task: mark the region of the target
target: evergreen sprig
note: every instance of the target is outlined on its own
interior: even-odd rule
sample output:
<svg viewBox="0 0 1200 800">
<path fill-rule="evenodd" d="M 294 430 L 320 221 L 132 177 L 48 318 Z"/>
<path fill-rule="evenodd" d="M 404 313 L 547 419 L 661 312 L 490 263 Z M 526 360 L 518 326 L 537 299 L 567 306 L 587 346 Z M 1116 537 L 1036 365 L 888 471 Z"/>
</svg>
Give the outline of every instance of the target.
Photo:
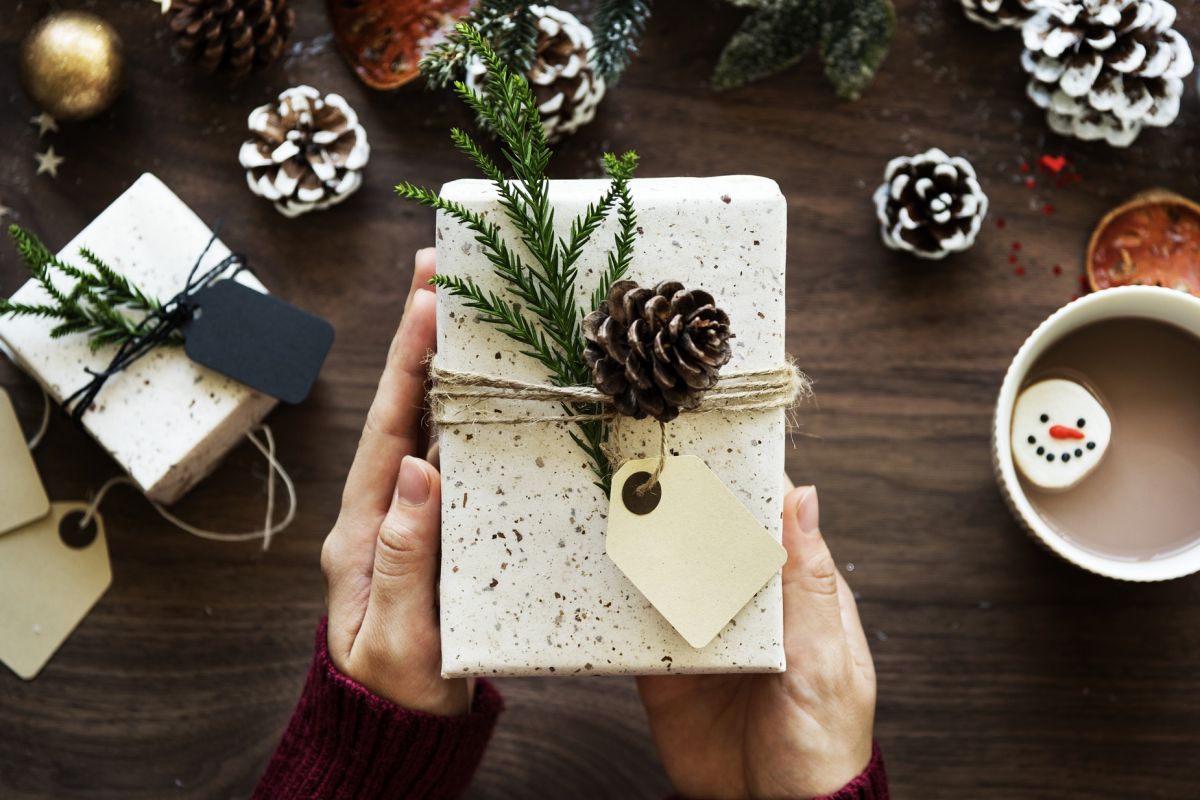
<svg viewBox="0 0 1200 800">
<path fill-rule="evenodd" d="M 133 319 L 126 311 L 138 312 L 143 316 L 161 309 L 161 302 L 150 296 L 86 248 L 81 249 L 80 255 L 92 268 L 91 272 L 58 259 L 37 237 L 14 224 L 9 227 L 9 233 L 29 274 L 49 296 L 51 302 L 38 304 L 18 303 L 0 297 L 0 316 L 33 316 L 57 320 L 49 334 L 53 339 L 76 333 L 86 333 L 93 352 L 107 345 L 118 345 L 135 338 L 140 319 Z M 64 291 L 55 284 L 53 276 L 56 272 L 75 282 L 69 291 Z M 176 331 L 166 343 L 183 344 L 182 334 Z"/>
<path fill-rule="evenodd" d="M 596 40 L 594 53 L 598 70 L 607 81 L 615 82 L 625 70 L 636 51 L 651 12 L 649 0 L 599 0 L 594 13 L 592 26 Z"/>
<path fill-rule="evenodd" d="M 520 248 L 508 245 L 497 225 L 459 203 L 442 198 L 434 191 L 405 182 L 395 188 L 400 196 L 445 213 L 470 229 L 512 300 L 482 289 L 471 277 L 436 275 L 431 282 L 459 298 L 483 320 L 523 346 L 521 352 L 544 365 L 553 384 L 561 386 L 590 385 L 590 373 L 583 358 L 584 344 L 580 326 L 581 318 L 604 299 L 610 286 L 628 272 L 638 227 L 629 185 L 638 164 L 637 153 L 605 154 L 603 164 L 611 183 L 607 191 L 572 222 L 566 236 L 557 236 L 546 171 L 551 155 L 533 93 L 523 72 L 511 70 L 480 30 L 461 22 L 454 33 L 465 55 L 478 54 L 487 68 L 483 94 L 475 95 L 461 80 L 454 83 L 455 92 L 497 136 L 504 168 L 461 129 L 452 129 L 451 139 L 494 186 L 505 215 L 520 237 Z M 587 309 L 579 308 L 577 295 L 578 261 L 594 233 L 614 211 L 618 226 L 605 268 Z M 608 429 L 598 420 L 580 420 L 569 435 L 589 457 L 599 486 L 608 493 L 612 475 L 604 450 Z M 595 404 L 563 404 L 566 415 L 595 415 L 599 409 Z"/>
</svg>

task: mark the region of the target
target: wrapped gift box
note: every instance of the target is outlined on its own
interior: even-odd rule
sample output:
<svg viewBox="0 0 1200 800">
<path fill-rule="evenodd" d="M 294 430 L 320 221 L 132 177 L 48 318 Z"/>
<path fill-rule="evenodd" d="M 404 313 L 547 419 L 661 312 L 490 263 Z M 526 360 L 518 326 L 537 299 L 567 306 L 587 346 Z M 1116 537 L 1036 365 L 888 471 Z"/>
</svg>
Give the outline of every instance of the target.
<svg viewBox="0 0 1200 800">
<path fill-rule="evenodd" d="M 452 426 L 442 431 L 443 515 L 440 605 L 444 675 L 543 675 L 777 671 L 784 669 L 780 578 L 777 574 L 708 646 L 694 650 L 649 604 L 604 553 L 608 500 L 594 484 L 586 456 L 575 446 L 564 423 Z M 631 185 L 640 231 L 629 278 L 648 286 L 669 278 L 711 292 L 732 319 L 734 354 L 726 372 L 777 368 L 784 363 L 786 203 L 776 183 L 757 176 L 634 180 Z M 783 409 L 681 416 L 666 427 L 670 452 L 700 456 L 778 541 L 780 534 L 785 422 Z M 447 292 L 438 293 L 438 359 L 444 368 L 545 383 L 544 368 Z M 472 277 L 486 290 L 505 292 L 472 233 L 448 216 L 439 213 L 437 224 L 438 272 Z M 566 234 L 570 221 L 605 192 L 607 180 L 552 181 L 550 192 L 560 236 Z M 443 186 L 442 195 L 499 223 L 509 242 L 520 242 L 487 181 L 461 180 Z M 581 306 L 599 280 L 617 223 L 611 219 L 595 235 L 579 263 L 578 287 Z M 658 423 L 626 419 L 620 427 L 620 450 L 628 457 L 658 455 Z M 562 414 L 553 403 L 487 401 L 502 415 Z"/>
<path fill-rule="evenodd" d="M 231 448 L 276 405 L 277 401 L 192 362 L 179 347 L 160 346 L 107 381 L 82 421 L 84 426 L 152 500 L 171 503 L 207 475 Z M 208 226 L 157 178 L 147 172 L 57 254 L 65 262 L 90 269 L 78 253 L 86 247 L 149 294 L 165 301 L 179 292 L 212 234 Z M 0 335 L 18 362 L 59 403 L 90 380 L 84 369 L 104 370 L 116 350 L 110 346 L 91 353 L 86 334 L 50 339 L 53 321 L 37 318 L 0 318 Z M 46 292 L 31 279 L 11 297 L 15 302 L 46 303 Z M 201 272 L 226 258 L 231 252 L 219 239 L 210 247 L 201 264 Z M 243 271 L 235 279 L 257 290 L 267 291 L 249 272 Z"/>
</svg>

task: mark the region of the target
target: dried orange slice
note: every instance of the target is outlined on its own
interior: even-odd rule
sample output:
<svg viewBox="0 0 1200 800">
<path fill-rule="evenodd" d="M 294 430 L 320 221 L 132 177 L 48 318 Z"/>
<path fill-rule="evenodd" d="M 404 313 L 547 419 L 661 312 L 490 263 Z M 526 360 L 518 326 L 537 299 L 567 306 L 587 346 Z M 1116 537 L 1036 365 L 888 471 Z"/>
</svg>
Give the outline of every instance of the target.
<svg viewBox="0 0 1200 800">
<path fill-rule="evenodd" d="M 1162 188 L 1141 193 L 1107 214 L 1098 225 L 1090 240 L 1087 256 L 1087 274 L 1092 289 L 1097 290 L 1126 285 L 1148 285 L 1172 288 L 1200 295 L 1200 204 Z"/>
<path fill-rule="evenodd" d="M 359 78 L 368 86 L 382 90 L 395 89 L 415 79 L 419 73 L 419 61 L 426 52 L 443 39 L 457 21 L 469 10 L 470 0 L 327 0 L 333 29 L 340 48 Z"/>
</svg>

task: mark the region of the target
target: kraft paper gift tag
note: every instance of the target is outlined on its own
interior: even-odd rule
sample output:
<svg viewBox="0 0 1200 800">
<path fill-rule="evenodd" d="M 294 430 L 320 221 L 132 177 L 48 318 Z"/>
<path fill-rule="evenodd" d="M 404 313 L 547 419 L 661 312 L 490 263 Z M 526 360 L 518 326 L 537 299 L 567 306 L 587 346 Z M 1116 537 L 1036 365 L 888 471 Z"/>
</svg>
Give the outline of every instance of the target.
<svg viewBox="0 0 1200 800">
<path fill-rule="evenodd" d="M 50 504 L 7 391 L 0 388 L 0 534 L 4 534 L 46 516 L 50 510 Z"/>
<path fill-rule="evenodd" d="M 648 483 L 659 459 L 627 461 L 614 476 L 605 552 L 637 588 L 694 649 L 706 646 L 782 567 L 788 557 L 785 550 L 700 459 L 694 456 L 668 457 L 655 485 L 642 495 L 637 491 Z"/>
<path fill-rule="evenodd" d="M 33 679 L 109 587 L 112 577 L 103 523 L 98 513 L 84 529 L 78 525 L 86 509 L 85 503 L 54 503 L 47 516 L 0 538 L 0 660 L 25 680 Z"/>
</svg>

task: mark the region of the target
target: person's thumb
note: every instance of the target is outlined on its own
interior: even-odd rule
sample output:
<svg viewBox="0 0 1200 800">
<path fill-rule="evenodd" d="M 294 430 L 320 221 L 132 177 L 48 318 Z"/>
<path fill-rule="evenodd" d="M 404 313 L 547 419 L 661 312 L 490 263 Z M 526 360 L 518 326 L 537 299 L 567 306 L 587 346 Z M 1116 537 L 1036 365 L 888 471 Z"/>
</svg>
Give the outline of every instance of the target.
<svg viewBox="0 0 1200 800">
<path fill-rule="evenodd" d="M 835 640 L 845 643 L 840 611 L 836 564 L 820 532 L 818 495 L 814 486 L 802 486 L 789 491 L 784 501 L 783 542 L 788 554 L 782 573 L 785 626 L 785 641 L 789 650 L 798 649 L 810 654 L 812 650 L 829 648 Z"/>
<path fill-rule="evenodd" d="M 376 543 L 374 563 L 365 627 L 374 622 L 382 623 L 381 629 L 402 636 L 411 636 L 414 632 L 434 629 L 436 620 L 436 587 L 439 564 L 440 518 L 440 479 L 437 471 L 424 460 L 411 456 L 404 456 L 391 505 L 381 525 Z"/>
</svg>

